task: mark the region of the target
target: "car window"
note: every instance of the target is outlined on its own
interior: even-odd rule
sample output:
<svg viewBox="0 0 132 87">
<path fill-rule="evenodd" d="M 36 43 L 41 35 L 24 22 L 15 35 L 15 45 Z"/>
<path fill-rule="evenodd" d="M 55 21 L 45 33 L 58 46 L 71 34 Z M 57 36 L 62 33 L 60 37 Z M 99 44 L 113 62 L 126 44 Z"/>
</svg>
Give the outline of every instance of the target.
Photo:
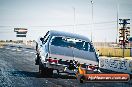
<svg viewBox="0 0 132 87">
<path fill-rule="evenodd" d="M 95 52 L 95 50 L 92 44 L 88 44 L 90 45 L 90 47 L 89 51 L 91 52 Z"/>
<path fill-rule="evenodd" d="M 51 45 L 59 46 L 64 47 L 70 48 L 70 47 L 80 50 L 88 51 L 93 52 L 93 49 L 92 45 L 88 42 L 78 39 L 66 37 L 53 37 L 51 40 Z"/>
</svg>

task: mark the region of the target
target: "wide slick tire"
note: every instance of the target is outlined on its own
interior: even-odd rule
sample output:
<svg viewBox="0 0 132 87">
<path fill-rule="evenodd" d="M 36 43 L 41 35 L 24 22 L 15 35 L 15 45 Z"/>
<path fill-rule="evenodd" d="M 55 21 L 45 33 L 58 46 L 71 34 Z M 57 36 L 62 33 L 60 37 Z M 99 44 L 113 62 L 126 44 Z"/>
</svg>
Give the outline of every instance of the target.
<svg viewBox="0 0 132 87">
<path fill-rule="evenodd" d="M 53 75 L 53 69 L 51 68 L 44 67 L 41 65 L 39 65 L 39 75 L 43 77 L 52 77 Z"/>
</svg>

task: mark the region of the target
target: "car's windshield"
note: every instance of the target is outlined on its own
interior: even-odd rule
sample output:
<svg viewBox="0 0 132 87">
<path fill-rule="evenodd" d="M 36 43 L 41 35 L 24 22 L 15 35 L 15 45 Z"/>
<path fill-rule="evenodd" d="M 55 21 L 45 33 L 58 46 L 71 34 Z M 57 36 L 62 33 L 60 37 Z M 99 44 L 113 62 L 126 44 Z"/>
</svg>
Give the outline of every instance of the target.
<svg viewBox="0 0 132 87">
<path fill-rule="evenodd" d="M 94 51 L 93 47 L 90 43 L 79 39 L 67 37 L 53 37 L 51 41 L 51 45 L 59 46 L 64 47 L 68 47 L 68 48 L 72 47 L 79 50 L 89 51 L 93 52 Z"/>
</svg>

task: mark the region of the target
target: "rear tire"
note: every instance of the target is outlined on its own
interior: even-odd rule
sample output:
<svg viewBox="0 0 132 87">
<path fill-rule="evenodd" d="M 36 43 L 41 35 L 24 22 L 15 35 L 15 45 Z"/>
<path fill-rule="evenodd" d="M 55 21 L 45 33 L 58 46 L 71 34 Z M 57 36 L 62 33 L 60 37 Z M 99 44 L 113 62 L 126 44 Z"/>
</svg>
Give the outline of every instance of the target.
<svg viewBox="0 0 132 87">
<path fill-rule="evenodd" d="M 39 75 L 45 77 L 52 77 L 53 75 L 53 69 L 51 68 L 44 67 L 41 65 L 39 65 Z"/>
<path fill-rule="evenodd" d="M 56 73 L 53 73 L 53 78 L 58 78 L 59 76 L 59 70 L 56 70 Z M 53 69 L 53 71 L 54 71 L 54 70 Z"/>
</svg>

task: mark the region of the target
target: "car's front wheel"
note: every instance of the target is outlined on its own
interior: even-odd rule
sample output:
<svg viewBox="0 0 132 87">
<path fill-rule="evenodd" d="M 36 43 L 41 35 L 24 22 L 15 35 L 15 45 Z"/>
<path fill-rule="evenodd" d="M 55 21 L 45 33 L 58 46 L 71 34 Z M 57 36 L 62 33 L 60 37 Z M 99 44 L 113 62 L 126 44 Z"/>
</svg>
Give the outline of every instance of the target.
<svg viewBox="0 0 132 87">
<path fill-rule="evenodd" d="M 36 54 L 35 65 L 39 65 L 39 62 L 40 58 L 38 53 Z"/>
</svg>

